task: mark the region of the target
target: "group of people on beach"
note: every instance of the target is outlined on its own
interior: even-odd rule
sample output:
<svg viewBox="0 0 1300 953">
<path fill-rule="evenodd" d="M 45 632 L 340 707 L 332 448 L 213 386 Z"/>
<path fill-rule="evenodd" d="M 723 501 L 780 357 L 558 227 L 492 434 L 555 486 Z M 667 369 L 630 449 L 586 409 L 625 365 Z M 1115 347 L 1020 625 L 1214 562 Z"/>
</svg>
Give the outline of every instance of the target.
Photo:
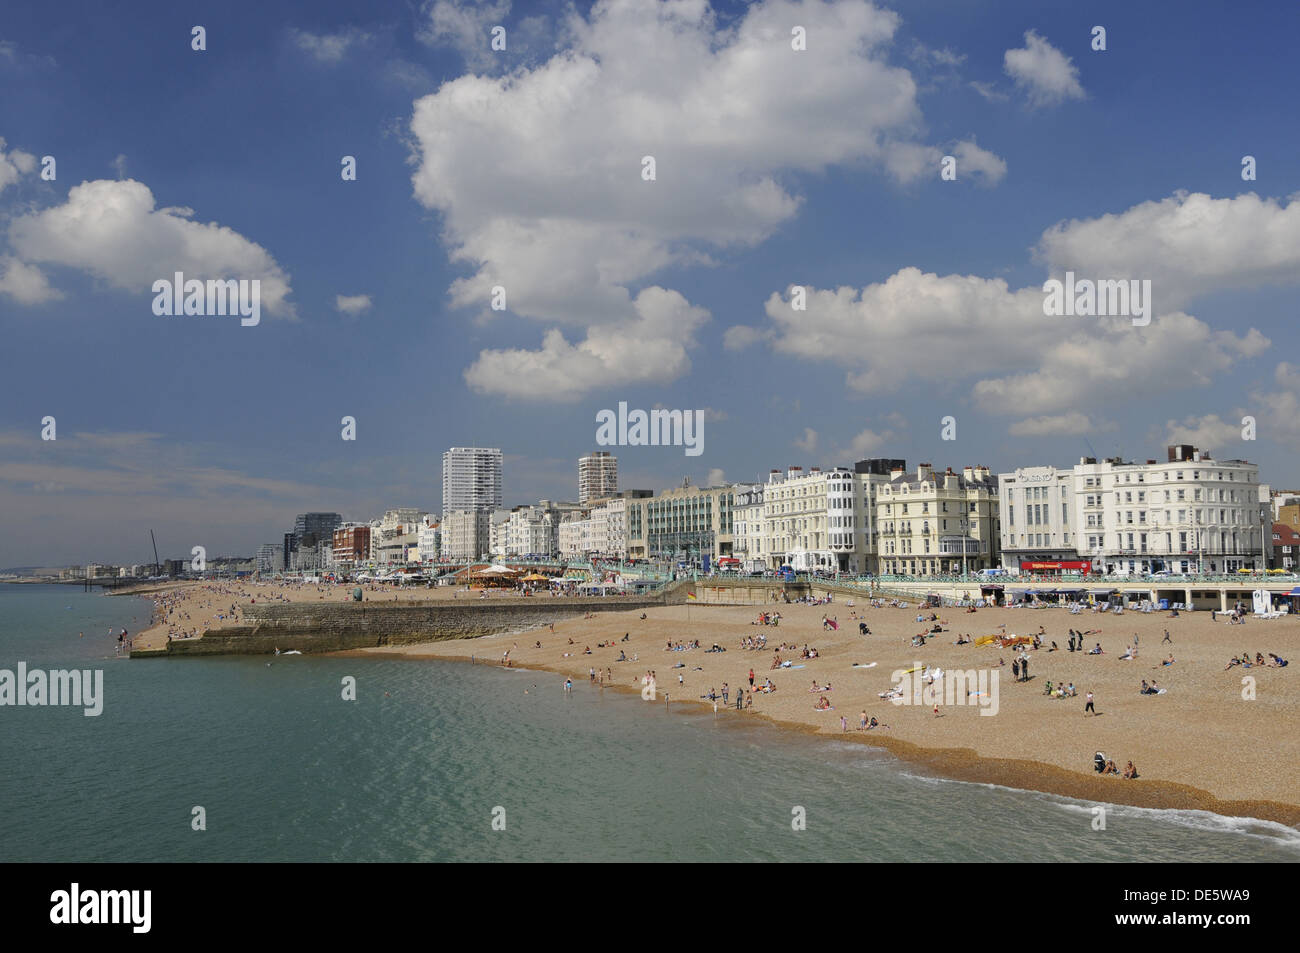
<svg viewBox="0 0 1300 953">
<path fill-rule="evenodd" d="M 1285 667 L 1289 664 L 1287 660 L 1275 654 L 1270 652 L 1266 661 L 1262 653 L 1256 652 L 1252 663 L 1249 652 L 1243 652 L 1240 657 L 1235 656 L 1231 658 L 1226 666 L 1224 671 L 1239 666 L 1248 668 L 1253 666 L 1268 667 Z"/>
<path fill-rule="evenodd" d="M 1060 683 L 1054 685 L 1052 681 L 1048 679 L 1043 695 L 1053 698 L 1077 697 L 1077 693 L 1073 681 L 1067 685 Z"/>
<path fill-rule="evenodd" d="M 1098 773 L 1104 775 L 1121 775 L 1120 771 L 1113 760 L 1109 759 L 1101 752 L 1097 752 L 1094 756 L 1094 770 Z M 1126 779 L 1137 779 L 1139 775 L 1132 761 L 1129 760 L 1121 776 Z"/>
</svg>

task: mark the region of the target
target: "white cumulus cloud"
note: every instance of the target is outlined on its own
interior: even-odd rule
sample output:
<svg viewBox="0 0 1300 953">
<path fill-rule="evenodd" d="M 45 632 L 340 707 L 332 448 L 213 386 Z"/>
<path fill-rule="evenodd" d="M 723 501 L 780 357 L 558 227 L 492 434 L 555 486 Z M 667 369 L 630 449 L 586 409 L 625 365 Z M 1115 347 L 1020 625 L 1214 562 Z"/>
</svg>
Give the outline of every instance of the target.
<svg viewBox="0 0 1300 953">
<path fill-rule="evenodd" d="M 968 275 L 940 275 L 909 267 L 864 288 L 808 289 L 806 311 L 795 313 L 782 294 L 773 293 L 766 302 L 767 328 L 730 328 L 725 341 L 734 348 L 768 339 L 776 351 L 807 359 L 844 365 L 847 385 L 863 393 L 888 393 L 912 382 L 951 387 L 968 386 L 977 405 L 990 412 L 1011 413 L 1027 406 L 1057 420 L 1082 402 L 1106 402 L 1108 395 L 1122 393 L 1129 398 L 1163 391 L 1173 382 L 1184 388 L 1207 387 L 1219 373 L 1265 352 L 1272 343 L 1256 329 L 1220 330 L 1174 306 L 1218 289 L 1300 282 L 1300 242 L 1291 238 L 1300 220 L 1294 202 L 1287 206 L 1248 195 L 1226 200 L 1177 195 L 1163 202 L 1142 204 L 1120 214 L 1053 227 L 1045 232 L 1038 251 L 1055 272 L 1068 263 L 1082 277 L 1124 277 L 1135 273 L 1153 276 L 1154 316 L 1149 327 L 1136 327 L 1125 317 L 1045 317 L 1041 285 L 1012 290 L 1003 279 Z M 1253 229 L 1282 246 L 1254 256 L 1230 246 Z M 954 355 L 954 360 L 934 360 L 938 354 Z M 1192 215 L 1189 203 L 1205 212 Z"/>
<path fill-rule="evenodd" d="M 1203 450 L 1218 452 L 1229 448 L 1235 451 L 1229 455 L 1234 457 L 1242 442 L 1242 425 L 1238 422 L 1222 419 L 1217 413 L 1200 416 L 1190 416 L 1181 421 L 1170 420 L 1166 424 L 1166 444 L 1191 444 Z"/>
<path fill-rule="evenodd" d="M 40 304 L 63 297 L 61 293 L 50 285 L 47 277 L 37 267 L 26 264 L 11 256 L 2 256 L 0 260 L 0 294 L 8 295 L 20 304 L 27 305 Z"/>
<path fill-rule="evenodd" d="M 905 183 L 927 162 L 937 176 L 939 151 L 918 141 L 921 118 L 913 76 L 885 59 L 899 18 L 862 0 L 757 2 L 723 30 L 705 0 L 648 3 L 637 0 L 599 0 L 587 16 L 572 10 L 564 27 L 567 49 L 545 61 L 498 76 L 464 75 L 416 102 L 411 123 L 415 152 L 414 193 L 421 204 L 440 213 L 450 257 L 471 271 L 449 288 L 453 306 L 486 309 L 494 285 L 505 287 L 512 314 L 548 324 L 540 350 L 485 351 L 466 376 L 478 390 L 502 394 L 572 397 L 624 372 L 569 373 L 614 350 L 671 355 L 662 365 L 645 359 L 630 367 L 640 380 L 670 381 L 688 367 L 680 329 L 641 319 L 638 291 L 653 274 L 673 265 L 708 265 L 721 253 L 761 242 L 798 212 L 801 200 L 788 181 L 790 173 L 819 172 L 836 163 L 865 161 Z M 441 2 L 432 6 L 438 36 L 474 38 L 498 12 Z M 1001 160 L 971 142 L 959 145 L 972 175 L 996 181 Z M 810 51 L 791 50 L 790 24 L 806 27 Z M 642 179 L 644 156 L 655 158 L 655 181 Z M 642 336 L 616 346 L 612 331 L 617 328 Z M 523 383 L 521 373 L 537 374 L 548 385 Z"/>
<path fill-rule="evenodd" d="M 153 282 L 182 271 L 187 279 L 231 278 L 261 280 L 261 305 L 267 313 L 293 317 L 295 307 L 286 300 L 291 291 L 289 277 L 266 249 L 224 225 L 192 221 L 193 210 L 185 208 L 158 208 L 151 190 L 142 183 L 130 179 L 121 181 L 100 180 L 84 182 L 70 190 L 66 203 L 16 218 L 9 227 L 9 239 L 15 255 L 24 262 L 65 266 L 85 271 L 120 289 L 149 294 Z"/>
<path fill-rule="evenodd" d="M 1004 57 L 1004 70 L 1027 95 L 1031 104 L 1037 106 L 1055 105 L 1068 99 L 1083 99 L 1086 95 L 1079 81 L 1079 72 L 1073 61 L 1032 29 L 1025 33 L 1025 47 L 1006 50 Z"/>
<path fill-rule="evenodd" d="M 21 175 L 30 174 L 36 168 L 36 156 L 21 150 L 13 149 L 6 151 L 6 140 L 0 136 L 0 191 L 17 182 Z"/>
<path fill-rule="evenodd" d="M 691 369 L 686 347 L 694 343 L 694 332 L 707 320 L 709 312 L 689 304 L 680 293 L 654 286 L 642 290 L 633 302 L 634 316 L 620 321 L 592 326 L 579 344 L 571 346 L 557 328 L 546 333 L 541 350 L 513 349 L 484 350 L 463 377 L 475 391 L 518 398 L 574 401 L 594 389 L 676 379 Z"/>
<path fill-rule="evenodd" d="M 1300 198 L 1281 201 L 1248 193 L 1229 198 L 1215 198 L 1207 194 L 1180 191 L 1161 200 L 1144 202 L 1121 213 L 1059 223 L 1043 233 L 1035 251 L 1055 276 L 1072 269 L 1078 277 L 1151 279 L 1153 300 L 1160 310 L 1174 310 L 1209 292 L 1256 287 L 1300 284 Z"/>
</svg>

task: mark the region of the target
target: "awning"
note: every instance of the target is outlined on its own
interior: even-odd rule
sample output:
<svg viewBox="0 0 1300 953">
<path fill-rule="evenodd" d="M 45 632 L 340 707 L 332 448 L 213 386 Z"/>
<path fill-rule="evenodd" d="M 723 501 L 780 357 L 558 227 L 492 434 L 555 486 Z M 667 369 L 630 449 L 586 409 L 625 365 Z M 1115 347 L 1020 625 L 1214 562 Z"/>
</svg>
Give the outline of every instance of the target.
<svg viewBox="0 0 1300 953">
<path fill-rule="evenodd" d="M 1300 596 L 1300 585 L 1292 589 L 1288 595 L 1293 596 Z"/>
<path fill-rule="evenodd" d="M 981 587 L 981 592 L 998 591 L 1003 591 L 1005 586 L 993 584 L 983 584 Z"/>
</svg>

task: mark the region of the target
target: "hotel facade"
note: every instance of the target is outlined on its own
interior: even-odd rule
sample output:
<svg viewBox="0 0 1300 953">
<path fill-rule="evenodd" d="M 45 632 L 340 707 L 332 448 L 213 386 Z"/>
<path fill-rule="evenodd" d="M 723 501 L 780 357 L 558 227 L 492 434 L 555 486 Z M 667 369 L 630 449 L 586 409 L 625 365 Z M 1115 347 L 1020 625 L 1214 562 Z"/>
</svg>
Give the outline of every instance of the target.
<svg viewBox="0 0 1300 953">
<path fill-rule="evenodd" d="M 888 574 L 925 575 L 954 575 L 997 566 L 999 561 L 999 498 L 998 481 L 985 466 L 964 467 L 960 475 L 950 468 L 938 472 L 929 464 L 920 464 L 914 474 L 901 469 L 892 470 L 889 482 L 879 488 L 876 523 L 878 531 L 880 572 Z"/>
<path fill-rule="evenodd" d="M 1004 568 L 1015 571 L 1058 571 L 1084 568 L 1097 573 L 1230 573 L 1242 569 L 1265 568 L 1271 543 L 1273 516 L 1268 486 L 1259 482 L 1257 465 L 1243 460 L 1219 460 L 1188 444 L 1167 447 L 1167 461 L 1126 462 L 1119 458 L 1084 458 L 1070 470 L 1034 466 L 999 476 L 999 495 L 1004 515 L 1001 540 Z"/>
</svg>

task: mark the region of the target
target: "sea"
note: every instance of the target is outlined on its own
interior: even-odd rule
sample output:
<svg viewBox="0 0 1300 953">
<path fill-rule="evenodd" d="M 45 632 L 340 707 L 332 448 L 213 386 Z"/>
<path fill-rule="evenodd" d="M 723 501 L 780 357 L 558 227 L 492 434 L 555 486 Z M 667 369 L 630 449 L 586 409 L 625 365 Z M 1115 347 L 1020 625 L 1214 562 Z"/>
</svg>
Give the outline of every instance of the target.
<svg viewBox="0 0 1300 953">
<path fill-rule="evenodd" d="M 670 709 L 578 682 L 568 695 L 556 674 L 453 662 L 288 656 L 129 660 L 116 658 L 111 630 L 146 628 L 151 605 L 140 597 L 112 597 L 68 586 L 0 584 L 0 669 L 87 669 L 103 671 L 103 713 L 87 717 L 81 708 L 0 706 L 0 861 L 308 861 L 562 861 L 1187 862 L 1300 862 L 1300 831 L 1279 824 L 1194 811 L 1145 809 L 1091 802 L 923 775 L 907 763 L 867 746 L 782 730 L 743 715 Z"/>
</svg>

